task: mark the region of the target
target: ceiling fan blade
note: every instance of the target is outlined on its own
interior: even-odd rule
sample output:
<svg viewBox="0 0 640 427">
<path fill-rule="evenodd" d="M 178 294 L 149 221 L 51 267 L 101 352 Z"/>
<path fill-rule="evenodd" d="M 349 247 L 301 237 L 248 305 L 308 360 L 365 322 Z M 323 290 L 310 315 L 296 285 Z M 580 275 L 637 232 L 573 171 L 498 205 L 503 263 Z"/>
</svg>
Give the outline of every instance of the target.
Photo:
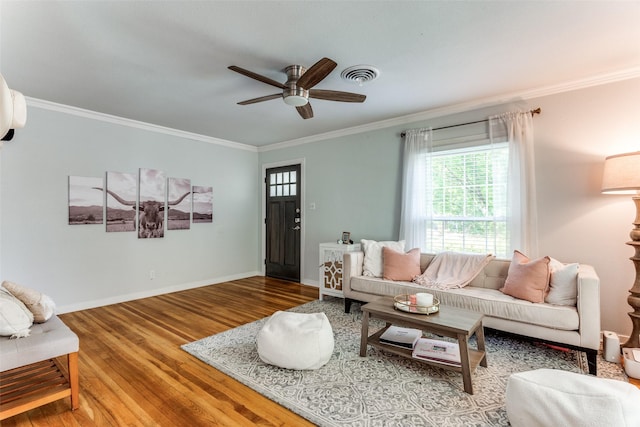
<svg viewBox="0 0 640 427">
<path fill-rule="evenodd" d="M 360 103 L 365 101 L 366 96 L 364 95 L 348 92 L 328 90 L 321 90 L 315 89 L 309 91 L 309 97 L 312 98 L 332 101 Z"/>
<path fill-rule="evenodd" d="M 281 83 L 266 77 L 245 69 L 232 65 L 227 68 L 231 70 L 251 78 L 273 86 L 283 89 L 285 88 L 285 85 Z"/>
<path fill-rule="evenodd" d="M 277 94 L 273 94 L 247 100 L 240 102 L 236 103 L 239 105 L 246 105 L 261 102 L 270 100 L 283 97 L 282 96 L 282 92 Z"/>
<path fill-rule="evenodd" d="M 308 90 L 313 87 L 330 74 L 333 69 L 337 66 L 337 63 L 330 59 L 325 57 L 320 60 L 308 69 L 298 80 L 296 84 L 297 86 Z"/>
<path fill-rule="evenodd" d="M 296 107 L 297 110 L 300 115 L 303 119 L 309 119 L 313 117 L 313 111 L 311 106 L 309 102 L 303 106 Z"/>
</svg>

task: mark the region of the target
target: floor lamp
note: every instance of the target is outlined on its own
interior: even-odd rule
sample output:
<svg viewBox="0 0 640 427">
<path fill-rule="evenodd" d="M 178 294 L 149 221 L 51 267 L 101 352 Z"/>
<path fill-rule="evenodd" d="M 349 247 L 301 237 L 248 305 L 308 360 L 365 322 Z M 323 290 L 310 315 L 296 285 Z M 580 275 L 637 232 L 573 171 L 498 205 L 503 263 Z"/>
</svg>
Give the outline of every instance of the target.
<svg viewBox="0 0 640 427">
<path fill-rule="evenodd" d="M 605 161 L 602 186 L 602 192 L 606 194 L 632 194 L 636 209 L 636 215 L 630 235 L 631 241 L 626 243 L 635 249 L 635 254 L 630 258 L 634 264 L 636 272 L 635 281 L 631 289 L 627 301 L 634 311 L 629 313 L 633 327 L 630 337 L 621 347 L 628 348 L 640 348 L 640 342 L 640 220 L 640 151 L 606 157 Z"/>
</svg>

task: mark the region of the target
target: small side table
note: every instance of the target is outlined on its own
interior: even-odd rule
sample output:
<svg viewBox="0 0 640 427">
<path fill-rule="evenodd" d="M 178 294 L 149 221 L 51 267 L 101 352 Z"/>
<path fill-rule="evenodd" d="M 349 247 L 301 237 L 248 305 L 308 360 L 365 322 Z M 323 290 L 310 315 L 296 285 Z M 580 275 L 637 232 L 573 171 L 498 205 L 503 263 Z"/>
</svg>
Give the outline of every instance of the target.
<svg viewBox="0 0 640 427">
<path fill-rule="evenodd" d="M 323 300 L 323 295 L 329 295 L 343 298 L 342 286 L 343 272 L 343 255 L 345 252 L 360 251 L 362 245 L 358 244 L 321 243 L 319 246 L 319 300 Z"/>
</svg>

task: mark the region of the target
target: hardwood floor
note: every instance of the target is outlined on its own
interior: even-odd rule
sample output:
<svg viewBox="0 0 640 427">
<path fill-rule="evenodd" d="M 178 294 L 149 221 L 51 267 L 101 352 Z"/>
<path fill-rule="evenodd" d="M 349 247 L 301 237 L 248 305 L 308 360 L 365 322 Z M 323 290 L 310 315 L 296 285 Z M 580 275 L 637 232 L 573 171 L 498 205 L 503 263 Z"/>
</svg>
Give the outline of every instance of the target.
<svg viewBox="0 0 640 427">
<path fill-rule="evenodd" d="M 284 310 L 317 299 L 318 288 L 262 277 L 253 277 L 235 281 L 61 315 L 61 319 L 79 336 L 80 408 L 72 412 L 67 398 L 2 421 L 2 426 L 229 426 L 241 425 L 313 426 L 309 422 L 181 350 L 180 345 L 268 316 L 277 310 Z"/>
</svg>

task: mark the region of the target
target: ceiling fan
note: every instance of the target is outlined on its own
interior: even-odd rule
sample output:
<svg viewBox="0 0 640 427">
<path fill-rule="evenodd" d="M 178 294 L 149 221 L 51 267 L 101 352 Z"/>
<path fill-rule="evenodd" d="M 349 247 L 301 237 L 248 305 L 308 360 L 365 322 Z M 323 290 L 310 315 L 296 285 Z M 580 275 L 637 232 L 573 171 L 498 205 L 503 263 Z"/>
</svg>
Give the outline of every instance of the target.
<svg viewBox="0 0 640 427">
<path fill-rule="evenodd" d="M 282 89 L 281 93 L 273 94 L 238 102 L 239 105 L 246 105 L 270 100 L 282 97 L 286 104 L 296 107 L 297 111 L 303 119 L 313 118 L 313 111 L 309 102 L 309 98 L 343 102 L 356 102 L 360 103 L 365 101 L 366 95 L 340 91 L 316 89 L 311 89 L 328 76 L 337 65 L 333 60 L 324 57 L 308 69 L 299 65 L 291 65 L 285 68 L 288 79 L 284 84 L 253 72 L 234 65 L 227 67 L 231 70 L 262 82 Z"/>
</svg>

